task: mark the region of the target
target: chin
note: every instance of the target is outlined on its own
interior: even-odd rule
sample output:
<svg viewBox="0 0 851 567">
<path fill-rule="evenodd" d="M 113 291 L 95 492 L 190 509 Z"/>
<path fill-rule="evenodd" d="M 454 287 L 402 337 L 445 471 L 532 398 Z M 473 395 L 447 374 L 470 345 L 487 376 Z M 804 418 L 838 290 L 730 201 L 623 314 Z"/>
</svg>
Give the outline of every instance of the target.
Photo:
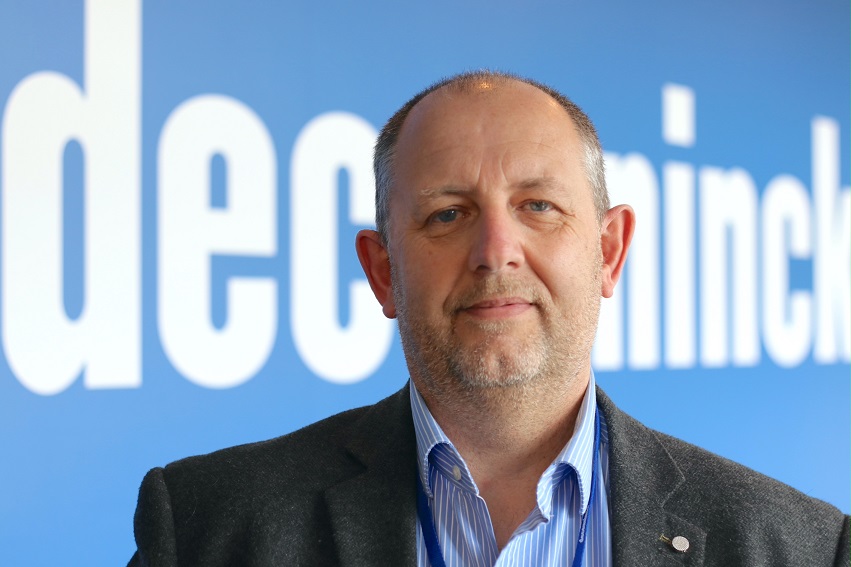
<svg viewBox="0 0 851 567">
<path fill-rule="evenodd" d="M 475 351 L 469 355 L 454 356 L 450 361 L 450 372 L 463 384 L 470 389 L 495 388 L 509 388 L 531 383 L 541 376 L 545 365 L 543 353 L 532 350 L 526 350 L 522 353 L 511 355 L 501 352 L 483 356 L 477 356 Z"/>
</svg>

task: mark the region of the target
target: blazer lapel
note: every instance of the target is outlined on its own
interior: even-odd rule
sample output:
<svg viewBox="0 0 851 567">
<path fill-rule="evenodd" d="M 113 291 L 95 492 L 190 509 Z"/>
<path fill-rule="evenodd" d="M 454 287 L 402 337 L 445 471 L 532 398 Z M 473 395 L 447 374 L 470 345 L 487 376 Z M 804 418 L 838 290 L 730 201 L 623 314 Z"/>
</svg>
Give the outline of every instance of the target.
<svg viewBox="0 0 851 567">
<path fill-rule="evenodd" d="M 678 493 L 687 489 L 686 478 L 653 432 L 618 409 L 598 387 L 597 394 L 598 406 L 605 417 L 609 434 L 609 474 L 610 482 L 609 497 L 614 565 L 643 567 L 656 566 L 686 566 L 695 567 L 703 565 L 706 535 L 703 529 L 666 510 L 667 505 L 676 501 Z M 673 548 L 672 541 L 677 535 L 688 540 L 688 550 L 682 553 Z"/>
<path fill-rule="evenodd" d="M 328 489 L 325 495 L 341 566 L 379 565 L 416 565 L 416 456 L 415 439 L 407 384 L 402 390 L 372 407 L 354 428 L 346 446 L 352 457 L 363 465 L 363 471 Z"/>
<path fill-rule="evenodd" d="M 328 489 L 325 496 L 340 563 L 345 566 L 376 565 L 416 565 L 416 450 L 407 384 L 402 390 L 372 407 L 356 425 L 346 446 L 351 456 L 364 467 L 361 472 Z M 706 534 L 702 528 L 666 510 L 687 487 L 686 478 L 653 432 L 618 409 L 598 387 L 597 394 L 598 405 L 606 420 L 609 436 L 609 498 L 614 565 L 621 567 L 698 567 L 703 566 Z M 687 552 L 676 551 L 671 542 L 677 535 L 686 538 L 689 544 Z"/>
</svg>

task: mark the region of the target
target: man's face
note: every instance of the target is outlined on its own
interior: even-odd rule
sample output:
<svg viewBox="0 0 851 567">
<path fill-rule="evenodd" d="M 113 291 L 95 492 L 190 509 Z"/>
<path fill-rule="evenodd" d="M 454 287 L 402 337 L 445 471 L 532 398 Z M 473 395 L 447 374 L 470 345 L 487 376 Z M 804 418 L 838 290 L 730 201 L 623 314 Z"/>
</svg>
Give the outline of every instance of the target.
<svg viewBox="0 0 851 567">
<path fill-rule="evenodd" d="M 394 162 L 394 182 L 391 190 L 389 251 L 395 309 L 411 374 L 421 388 L 440 388 L 447 384 L 469 388 L 513 386 L 545 376 L 569 379 L 588 371 L 600 300 L 600 233 L 591 191 L 582 161 L 583 145 L 567 113 L 546 94 L 527 84 L 511 82 L 483 87 L 481 91 L 463 94 L 437 91 L 418 103 L 406 120 L 399 137 Z"/>
</svg>

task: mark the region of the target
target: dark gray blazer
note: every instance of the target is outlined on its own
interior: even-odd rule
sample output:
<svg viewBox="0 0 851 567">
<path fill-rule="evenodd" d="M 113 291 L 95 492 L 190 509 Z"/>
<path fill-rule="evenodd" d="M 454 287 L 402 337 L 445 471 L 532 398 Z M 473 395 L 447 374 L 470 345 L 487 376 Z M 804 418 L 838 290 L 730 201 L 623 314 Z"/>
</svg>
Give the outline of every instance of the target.
<svg viewBox="0 0 851 567">
<path fill-rule="evenodd" d="M 280 438 L 186 459 L 150 471 L 142 482 L 134 524 L 138 550 L 129 563 L 134 566 L 302 565 L 399 566 L 416 564 L 415 440 L 407 387 L 375 405 L 345 412 Z M 610 444 L 610 497 L 614 566 L 838 566 L 849 567 L 849 519 L 837 509 L 747 468 L 645 427 L 621 411 L 598 389 L 598 403 L 608 425 Z M 686 536 L 691 545 L 686 553 L 676 552 L 662 537 Z"/>
</svg>

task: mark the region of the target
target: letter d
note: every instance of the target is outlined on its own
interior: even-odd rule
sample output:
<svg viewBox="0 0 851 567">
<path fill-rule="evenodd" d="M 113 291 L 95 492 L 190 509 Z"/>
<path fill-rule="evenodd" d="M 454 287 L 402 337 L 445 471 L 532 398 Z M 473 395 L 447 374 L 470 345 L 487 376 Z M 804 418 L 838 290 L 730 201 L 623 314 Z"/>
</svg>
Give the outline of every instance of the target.
<svg viewBox="0 0 851 567">
<path fill-rule="evenodd" d="M 2 311 L 3 348 L 12 371 L 26 388 L 46 396 L 66 390 L 85 367 L 84 385 L 89 388 L 138 387 L 141 382 L 140 275 L 140 69 L 141 10 L 139 1 L 87 0 L 85 7 L 85 39 L 84 90 L 64 75 L 44 71 L 25 78 L 12 92 L 3 116 L 2 143 Z M 78 140 L 84 154 L 84 304 L 80 318 L 71 322 L 64 311 L 62 259 L 63 155 L 67 143 Z"/>
</svg>

